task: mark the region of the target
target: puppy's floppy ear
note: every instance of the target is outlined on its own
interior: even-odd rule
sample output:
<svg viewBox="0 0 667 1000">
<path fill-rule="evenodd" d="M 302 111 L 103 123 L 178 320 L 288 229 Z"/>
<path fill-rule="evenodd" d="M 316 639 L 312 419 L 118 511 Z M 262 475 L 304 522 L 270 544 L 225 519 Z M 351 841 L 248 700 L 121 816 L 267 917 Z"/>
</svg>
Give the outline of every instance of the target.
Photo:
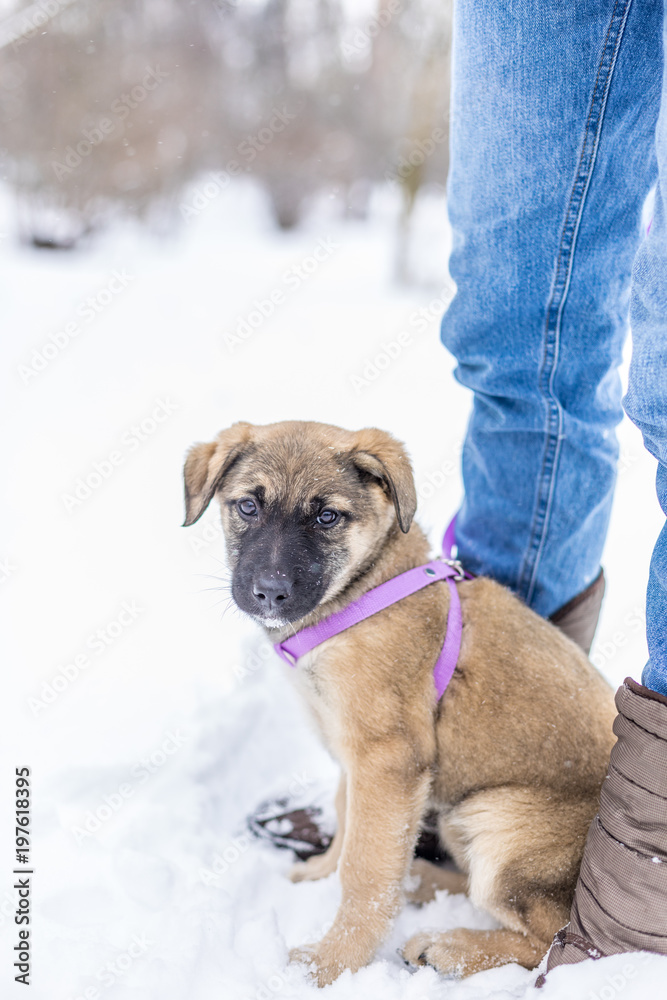
<svg viewBox="0 0 667 1000">
<path fill-rule="evenodd" d="M 373 428 L 362 430 L 355 435 L 355 446 L 349 456 L 357 467 L 379 480 L 393 501 L 399 526 L 404 533 L 408 532 L 417 507 L 417 499 L 411 465 L 403 446 L 394 438 L 385 432 Z"/>
<path fill-rule="evenodd" d="M 189 450 L 184 467 L 184 481 L 186 516 L 183 526 L 189 526 L 195 523 L 203 514 L 227 472 L 245 450 L 251 438 L 252 425 L 240 421 L 220 433 L 215 441 L 208 443 L 196 444 Z"/>
</svg>

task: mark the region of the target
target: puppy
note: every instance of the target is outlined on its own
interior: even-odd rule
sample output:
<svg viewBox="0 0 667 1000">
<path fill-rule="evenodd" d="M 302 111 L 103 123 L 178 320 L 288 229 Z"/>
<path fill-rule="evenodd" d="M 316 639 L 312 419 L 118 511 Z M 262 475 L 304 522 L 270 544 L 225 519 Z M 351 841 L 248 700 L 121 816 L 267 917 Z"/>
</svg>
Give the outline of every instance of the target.
<svg viewBox="0 0 667 1000">
<path fill-rule="evenodd" d="M 292 959 L 310 963 L 320 986 L 330 983 L 345 969 L 357 970 L 370 961 L 405 899 L 424 903 L 440 888 L 463 892 L 497 919 L 501 929 L 419 933 L 405 944 L 405 960 L 463 976 L 514 961 L 533 969 L 540 961 L 557 930 L 567 922 L 587 831 L 595 813 L 612 743 L 613 692 L 576 645 L 496 582 L 481 577 L 458 584 L 464 621 L 458 666 L 442 700 L 437 700 L 432 673 L 445 636 L 450 589 L 437 582 L 333 637 L 302 657 L 289 673 L 303 693 L 328 747 L 341 764 L 342 776 L 337 797 L 338 830 L 328 851 L 294 867 L 293 880 L 324 878 L 338 868 L 343 898 L 332 927 L 318 944 L 292 953 Z M 340 609 L 375 586 L 430 559 L 428 542 L 414 520 L 416 496 L 410 463 L 400 443 L 376 428 L 352 432 L 312 422 L 286 422 L 261 427 L 239 422 L 207 444 L 194 445 L 185 462 L 186 526 L 196 522 L 215 495 L 220 503 L 235 603 L 264 627 L 274 643 Z M 439 815 L 439 836 L 463 875 L 411 859 L 423 816 L 434 809 Z"/>
</svg>

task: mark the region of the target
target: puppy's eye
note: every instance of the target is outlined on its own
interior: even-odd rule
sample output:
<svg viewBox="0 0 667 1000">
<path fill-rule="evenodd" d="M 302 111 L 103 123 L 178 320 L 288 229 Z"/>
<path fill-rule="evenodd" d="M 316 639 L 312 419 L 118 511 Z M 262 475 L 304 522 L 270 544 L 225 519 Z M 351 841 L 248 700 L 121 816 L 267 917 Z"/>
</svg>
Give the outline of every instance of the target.
<svg viewBox="0 0 667 1000">
<path fill-rule="evenodd" d="M 250 499 L 245 499 L 238 502 L 238 509 L 245 517 L 252 517 L 257 515 L 258 509 L 256 503 Z"/>
<path fill-rule="evenodd" d="M 323 509 L 316 519 L 318 524 L 326 526 L 331 526 L 339 520 L 340 514 L 336 511 L 332 509 Z"/>
</svg>

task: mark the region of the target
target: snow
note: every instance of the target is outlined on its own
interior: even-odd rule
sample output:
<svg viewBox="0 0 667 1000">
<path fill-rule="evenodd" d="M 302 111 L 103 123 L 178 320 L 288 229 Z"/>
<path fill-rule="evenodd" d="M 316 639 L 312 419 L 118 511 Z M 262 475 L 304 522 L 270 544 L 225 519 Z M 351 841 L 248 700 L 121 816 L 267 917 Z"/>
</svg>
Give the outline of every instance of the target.
<svg viewBox="0 0 667 1000">
<path fill-rule="evenodd" d="M 176 238 L 156 241 L 128 224 L 88 248 L 58 255 L 17 248 L 9 234 L 0 244 L 5 281 L 1 310 L 7 332 L 1 389 L 9 431 L 3 444 L 3 539 L 0 546 L 6 665 L 0 722 L 5 753 L 1 781 L 0 979 L 3 997 L 22 996 L 10 963 L 16 939 L 12 815 L 14 767 L 31 766 L 33 810 L 32 1000 L 265 1000 L 320 996 L 300 968 L 286 965 L 288 948 L 318 939 L 337 909 L 338 878 L 294 885 L 284 877 L 292 857 L 246 835 L 245 818 L 260 802 L 290 792 L 306 801 L 333 798 L 337 768 L 320 746 L 277 660 L 254 627 L 230 607 L 222 539 L 213 510 L 186 532 L 182 524 L 181 465 L 187 447 L 239 419 L 260 423 L 292 417 L 389 429 L 408 444 L 415 464 L 420 520 L 435 543 L 460 499 L 458 457 L 470 400 L 452 378 L 453 362 L 438 342 L 436 322 L 451 289 L 446 277 L 447 236 L 442 195 L 433 194 L 419 206 L 411 268 L 431 283 L 399 288 L 391 279 L 397 205 L 391 191 L 376 194 L 369 222 L 342 222 L 327 202 L 316 205 L 302 231 L 284 236 L 272 231 L 263 198 L 249 183 L 223 190 Z M 406 906 L 373 964 L 353 975 L 347 972 L 323 994 L 335 1000 L 470 1000 L 658 997 L 663 995 L 667 958 L 628 954 L 553 972 L 540 995 L 533 991 L 535 975 L 513 965 L 459 981 L 405 968 L 396 950 L 418 929 L 495 926 L 464 897 L 442 894 L 422 910 Z M 641 616 L 649 556 L 662 520 L 652 486 L 655 468 L 628 422 L 621 427 L 623 459 L 605 562 L 609 585 L 594 657 L 614 686 L 628 673 L 638 678 L 646 655 Z M 228 338 L 259 309 L 269 313 L 230 351 Z M 0 231 L 12 233 L 6 195 L 0 201 Z M 44 370 L 25 372 L 49 343 Z M 77 480 L 92 477 L 88 497 L 76 498 Z"/>
</svg>

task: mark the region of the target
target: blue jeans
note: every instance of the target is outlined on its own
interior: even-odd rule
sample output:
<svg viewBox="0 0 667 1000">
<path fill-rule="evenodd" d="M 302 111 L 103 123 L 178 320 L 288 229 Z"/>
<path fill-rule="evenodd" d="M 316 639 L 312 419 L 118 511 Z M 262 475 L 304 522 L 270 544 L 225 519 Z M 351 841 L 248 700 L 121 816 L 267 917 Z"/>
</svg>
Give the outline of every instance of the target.
<svg viewBox="0 0 667 1000">
<path fill-rule="evenodd" d="M 458 290 L 442 323 L 442 340 L 457 360 L 456 378 L 475 393 L 463 454 L 465 498 L 457 523 L 457 543 L 466 566 L 506 583 L 539 613 L 548 617 L 598 576 L 615 483 L 618 447 L 615 429 L 623 414 L 618 369 L 630 319 L 633 347 L 628 393 L 622 403 L 658 462 L 657 493 L 667 515 L 667 221 L 664 194 L 667 190 L 667 90 L 663 68 L 664 5 L 658 0 L 508 0 L 457 0 L 454 22 L 451 165 L 447 200 L 454 237 L 449 268 Z M 647 596 L 647 634 L 650 660 L 642 675 L 644 684 L 667 695 L 667 528 L 663 528 L 653 552 Z M 656 202 L 649 234 L 642 225 L 642 208 L 656 181 Z"/>
</svg>

